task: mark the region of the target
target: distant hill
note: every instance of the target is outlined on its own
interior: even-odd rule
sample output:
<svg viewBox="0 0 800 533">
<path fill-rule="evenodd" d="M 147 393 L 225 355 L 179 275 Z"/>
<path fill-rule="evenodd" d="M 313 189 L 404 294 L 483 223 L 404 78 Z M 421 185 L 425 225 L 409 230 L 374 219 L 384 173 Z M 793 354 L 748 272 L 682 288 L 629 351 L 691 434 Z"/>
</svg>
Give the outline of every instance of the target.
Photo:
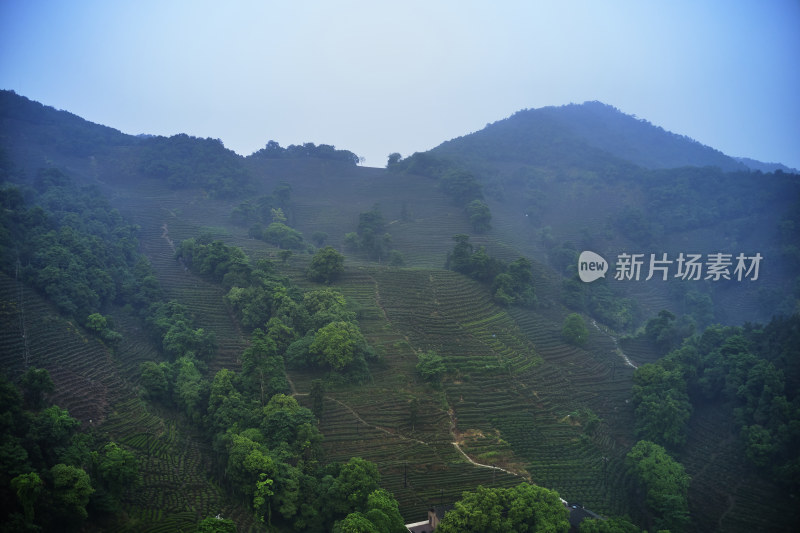
<svg viewBox="0 0 800 533">
<path fill-rule="evenodd" d="M 582 165 L 606 165 L 615 159 L 622 160 L 647 168 L 672 168 L 684 166 L 715 166 L 727 171 L 747 170 L 746 164 L 689 138 L 669 132 L 644 120 L 623 113 L 614 107 L 595 101 L 556 107 L 522 110 L 507 118 L 488 125 L 481 131 L 446 142 L 433 149 L 434 153 L 451 156 L 471 152 L 481 145 L 492 152 L 490 158 L 494 160 L 515 160 L 560 167 L 570 162 Z"/>
<path fill-rule="evenodd" d="M 109 147 L 131 144 L 137 142 L 136 137 L 125 134 L 113 128 L 93 123 L 66 111 L 61 111 L 31 100 L 12 91 L 2 90 L 0 94 L 0 145 L 8 147 L 24 146 L 26 149 L 45 148 L 73 156 L 84 156 L 94 154 Z"/>
<path fill-rule="evenodd" d="M 779 163 L 767 163 L 744 157 L 736 157 L 735 159 L 752 170 L 764 172 L 774 172 L 778 171 L 790 173 L 799 173 L 798 169 L 791 168 Z"/>
</svg>

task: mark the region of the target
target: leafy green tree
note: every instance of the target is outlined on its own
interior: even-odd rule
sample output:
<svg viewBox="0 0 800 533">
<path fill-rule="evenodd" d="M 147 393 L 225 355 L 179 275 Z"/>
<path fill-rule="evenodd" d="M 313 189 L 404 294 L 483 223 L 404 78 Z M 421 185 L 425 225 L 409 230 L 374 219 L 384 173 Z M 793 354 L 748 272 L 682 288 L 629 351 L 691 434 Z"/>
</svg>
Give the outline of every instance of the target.
<svg viewBox="0 0 800 533">
<path fill-rule="evenodd" d="M 304 246 L 302 234 L 296 230 L 280 222 L 272 222 L 263 232 L 262 239 L 267 242 L 275 245 L 281 248 L 290 249 L 298 249 Z"/>
<path fill-rule="evenodd" d="M 100 313 L 93 313 L 86 318 L 86 328 L 94 332 L 105 342 L 112 345 L 117 343 L 122 340 L 122 335 L 112 329 L 109 324 L 108 319 Z"/>
<path fill-rule="evenodd" d="M 494 301 L 502 305 L 507 306 L 513 304 L 515 300 L 514 293 L 514 282 L 512 276 L 506 273 L 501 273 L 494 277 L 491 290 L 492 292 Z"/>
<path fill-rule="evenodd" d="M 584 346 L 588 340 L 589 332 L 584 320 L 582 316 L 576 313 L 570 313 L 565 319 L 562 329 L 562 338 L 569 343 L 578 346 Z"/>
<path fill-rule="evenodd" d="M 476 179 L 474 175 L 469 172 L 461 170 L 450 170 L 443 175 L 440 182 L 441 189 L 450 197 L 453 204 L 457 206 L 463 206 L 476 199 L 483 200 L 482 188 L 480 184 Z"/>
<path fill-rule="evenodd" d="M 672 313 L 667 310 L 661 310 L 656 317 L 648 321 L 645 328 L 645 334 L 650 340 L 654 342 L 661 352 L 665 354 L 679 346 L 682 340 L 694 334 L 695 322 L 689 315 L 684 315 L 679 319 Z"/>
<path fill-rule="evenodd" d="M 418 362 L 415 368 L 424 381 L 437 385 L 440 383 L 446 371 L 444 359 L 433 351 L 429 351 L 418 354 Z"/>
<path fill-rule="evenodd" d="M 393 169 L 399 162 L 402 158 L 401 154 L 396 152 L 392 152 L 394 153 L 389 154 L 387 162 L 387 169 Z"/>
<path fill-rule="evenodd" d="M 385 533 L 405 533 L 407 530 L 404 525 L 404 521 L 399 511 L 399 505 L 393 495 L 384 489 L 377 489 L 368 495 L 366 510 L 366 516 L 371 522 L 377 526 L 378 531 Z"/>
<path fill-rule="evenodd" d="M 689 523 L 689 516 L 687 496 L 690 478 L 685 472 L 684 467 L 670 456 L 663 447 L 648 441 L 639 441 L 626 456 L 626 463 L 630 473 L 645 493 L 645 504 L 653 520 L 653 524 L 656 529 L 667 529 L 676 533 L 684 530 Z"/>
<path fill-rule="evenodd" d="M 23 508 L 26 523 L 32 525 L 34 520 L 34 507 L 40 496 L 44 490 L 44 483 L 40 477 L 36 472 L 31 472 L 26 474 L 20 474 L 11 480 L 11 486 L 20 502 Z"/>
<path fill-rule="evenodd" d="M 36 414 L 30 423 L 27 438 L 33 445 L 28 448 L 28 452 L 35 457 L 39 457 L 48 465 L 54 464 L 67 449 L 73 436 L 81 424 L 69 415 L 68 411 L 55 406 L 51 406 Z"/>
<path fill-rule="evenodd" d="M 634 373 L 633 398 L 636 415 L 636 434 L 644 439 L 656 442 L 673 449 L 679 448 L 686 442 L 686 426 L 691 415 L 692 408 L 687 391 L 687 385 L 679 369 L 667 370 L 661 363 L 641 365 Z"/>
<path fill-rule="evenodd" d="M 232 287 L 225 297 L 226 302 L 233 308 L 243 327 L 249 330 L 261 327 L 269 320 L 274 302 L 269 289 L 262 286 L 250 286 L 245 288 L 241 287 Z"/>
<path fill-rule="evenodd" d="M 112 493 L 119 498 L 124 489 L 133 489 L 140 483 L 141 479 L 138 468 L 138 461 L 133 453 L 121 447 L 117 444 L 113 442 L 109 442 L 104 446 L 102 454 L 98 458 L 98 471 L 101 478 Z"/>
<path fill-rule="evenodd" d="M 471 225 L 474 231 L 478 233 L 484 233 L 490 229 L 491 213 L 489 206 L 484 201 L 476 199 L 468 203 L 465 208 Z"/>
<path fill-rule="evenodd" d="M 342 520 L 335 523 L 333 529 L 333 533 L 382 533 L 383 531 L 364 515 L 360 512 L 356 511 L 349 514 Z"/>
<path fill-rule="evenodd" d="M 332 247 L 328 246 L 317 251 L 312 258 L 310 265 L 307 272 L 307 276 L 313 281 L 329 283 L 339 277 L 344 271 L 344 257 Z"/>
<path fill-rule="evenodd" d="M 319 442 L 318 435 L 312 437 L 307 432 L 303 432 L 302 443 L 300 438 L 301 432 L 306 424 L 311 427 L 316 428 L 316 423 L 312 411 L 300 405 L 294 397 L 282 394 L 275 394 L 261 411 L 260 416 L 260 428 L 265 436 L 265 443 L 272 449 L 277 448 L 282 444 L 286 445 L 298 455 L 302 454 L 304 446 L 313 446 Z"/>
<path fill-rule="evenodd" d="M 263 522 L 263 515 L 266 510 L 268 526 L 271 526 L 271 507 L 269 499 L 270 497 L 275 495 L 274 491 L 270 489 L 275 481 L 268 478 L 266 473 L 259 474 L 259 479 L 256 483 L 256 488 L 254 492 L 253 502 L 253 506 L 260 521 Z"/>
<path fill-rule="evenodd" d="M 89 517 L 85 507 L 89 502 L 90 496 L 96 491 L 92 487 L 89 475 L 81 468 L 63 464 L 57 464 L 50 469 L 53 482 L 52 496 L 54 505 L 54 511 L 59 518 L 67 523 L 78 523 Z"/>
<path fill-rule="evenodd" d="M 366 252 L 371 259 L 381 261 L 387 253 L 392 236 L 385 232 L 386 225 L 383 216 L 377 204 L 369 211 L 360 213 L 357 229 L 357 248 Z"/>
<path fill-rule="evenodd" d="M 202 408 L 208 392 L 208 382 L 204 380 L 198 368 L 194 359 L 190 357 L 182 357 L 175 362 L 176 370 L 176 376 L 174 388 L 175 401 L 192 419 L 199 420 L 202 415 Z"/>
<path fill-rule="evenodd" d="M 362 356 L 367 348 L 366 341 L 357 325 L 351 322 L 338 321 L 330 323 L 318 330 L 309 348 L 310 353 L 315 354 L 318 358 L 319 362 L 337 371 L 344 369 L 358 356 Z"/>
<path fill-rule="evenodd" d="M 446 513 L 437 530 L 443 533 L 472 533 L 507 532 L 512 533 L 539 532 L 568 533 L 570 526 L 568 518 L 569 513 L 561 501 L 557 492 L 527 483 L 522 483 L 513 488 L 486 488 L 479 486 L 475 492 L 464 492 L 461 500 L 455 503 L 455 507 Z"/>
<path fill-rule="evenodd" d="M 274 394 L 288 392 L 289 386 L 285 376 L 283 360 L 278 351 L 277 345 L 273 339 L 263 334 L 260 330 L 256 330 L 251 338 L 251 345 L 242 352 L 242 378 L 244 389 L 253 392 L 257 392 L 260 404 L 265 404 Z"/>
<path fill-rule="evenodd" d="M 324 289 L 309 291 L 303 295 L 303 305 L 309 314 L 312 328 L 319 329 L 332 322 L 339 321 L 344 321 L 353 322 L 356 318 L 355 313 L 347 310 L 347 303 L 345 297 L 338 291 L 331 288 L 324 288 Z"/>
<path fill-rule="evenodd" d="M 457 234 L 452 237 L 456 244 L 453 249 L 448 255 L 446 263 L 446 268 L 462 273 L 467 274 L 471 271 L 471 257 L 474 250 L 472 245 L 469 241 L 469 236 L 465 234 Z"/>
<path fill-rule="evenodd" d="M 237 529 L 233 520 L 223 518 L 218 515 L 215 517 L 207 517 L 199 523 L 197 528 L 196 533 L 236 533 Z"/>
<path fill-rule="evenodd" d="M 389 252 L 388 261 L 389 265 L 395 267 L 402 267 L 405 263 L 405 259 L 403 255 L 400 251 L 396 250 L 392 250 Z"/>
<path fill-rule="evenodd" d="M 159 364 L 153 361 L 147 361 L 140 364 L 140 368 L 141 383 L 148 397 L 155 399 L 167 399 L 169 395 L 169 384 L 165 373 L 163 364 Z"/>
<path fill-rule="evenodd" d="M 341 468 L 333 484 L 329 490 L 332 497 L 332 505 L 335 512 L 345 515 L 355 510 L 366 508 L 369 496 L 374 491 L 379 488 L 380 476 L 377 467 L 374 463 L 358 457 L 353 457 L 345 464 Z"/>
<path fill-rule="evenodd" d="M 47 369 L 40 369 L 31 367 L 22 375 L 21 383 L 25 399 L 30 408 L 37 409 L 41 408 L 44 403 L 44 396 L 54 391 L 54 384 Z"/>
</svg>

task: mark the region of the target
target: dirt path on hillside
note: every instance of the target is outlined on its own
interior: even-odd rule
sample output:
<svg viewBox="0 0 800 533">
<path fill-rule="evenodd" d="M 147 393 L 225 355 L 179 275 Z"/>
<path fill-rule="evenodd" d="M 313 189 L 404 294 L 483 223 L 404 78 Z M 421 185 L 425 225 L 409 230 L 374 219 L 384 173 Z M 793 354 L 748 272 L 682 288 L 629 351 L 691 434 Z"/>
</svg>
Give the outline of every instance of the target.
<svg viewBox="0 0 800 533">
<path fill-rule="evenodd" d="M 492 465 L 481 464 L 475 461 L 462 449 L 458 440 L 458 432 L 456 428 L 455 414 L 452 408 L 447 412 L 450 418 L 450 433 L 454 440 L 453 440 L 452 444 L 465 459 L 474 466 L 491 469 L 497 471 L 501 471 L 518 477 L 522 477 L 527 480 L 531 481 L 530 475 L 525 475 Z"/>
<path fill-rule="evenodd" d="M 173 241 L 169 236 L 167 223 L 164 223 L 161 228 L 162 229 L 162 233 L 161 237 L 166 240 L 173 252 L 175 251 L 175 246 Z"/>
<path fill-rule="evenodd" d="M 634 369 L 638 368 L 628 357 L 621 349 L 616 338 L 607 332 L 601 329 L 594 319 L 592 321 L 593 326 L 600 332 L 606 335 L 613 341 L 616 352 L 625 362 L 626 364 Z"/>
</svg>

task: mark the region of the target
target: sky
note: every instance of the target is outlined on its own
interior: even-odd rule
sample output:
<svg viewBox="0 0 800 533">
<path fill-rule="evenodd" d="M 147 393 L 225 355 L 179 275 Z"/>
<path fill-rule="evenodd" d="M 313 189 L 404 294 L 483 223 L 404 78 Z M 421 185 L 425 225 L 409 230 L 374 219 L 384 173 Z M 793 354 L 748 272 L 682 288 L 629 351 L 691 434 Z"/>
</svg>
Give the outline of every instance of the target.
<svg viewBox="0 0 800 533">
<path fill-rule="evenodd" d="M 187 135 L 217 138 L 237 153 L 248 155 L 274 139 L 283 146 L 306 143 L 331 144 L 364 157 L 366 166 L 383 167 L 392 151 L 406 156 L 480 129 L 519 110 L 596 100 L 732 155 L 782 163 L 800 170 L 800 0 L 604 1 L 335 0 L 261 1 L 145 0 L 87 1 L 0 0 L 0 88 L 130 134 Z"/>
</svg>

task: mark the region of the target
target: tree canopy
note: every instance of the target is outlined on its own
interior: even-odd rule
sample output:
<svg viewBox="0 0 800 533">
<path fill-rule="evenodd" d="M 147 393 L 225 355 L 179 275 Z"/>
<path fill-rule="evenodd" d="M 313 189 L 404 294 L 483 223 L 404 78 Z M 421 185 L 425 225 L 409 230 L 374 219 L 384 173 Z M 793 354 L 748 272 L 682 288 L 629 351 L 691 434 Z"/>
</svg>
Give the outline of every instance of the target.
<svg viewBox="0 0 800 533">
<path fill-rule="evenodd" d="M 437 530 L 443 533 L 484 533 L 506 532 L 510 533 L 541 532 L 566 533 L 570 528 L 568 511 L 562 502 L 557 492 L 527 483 L 522 483 L 512 488 L 487 488 L 480 486 L 473 492 L 464 492 L 461 500 L 455 503 L 455 507 L 446 513 Z"/>
</svg>

